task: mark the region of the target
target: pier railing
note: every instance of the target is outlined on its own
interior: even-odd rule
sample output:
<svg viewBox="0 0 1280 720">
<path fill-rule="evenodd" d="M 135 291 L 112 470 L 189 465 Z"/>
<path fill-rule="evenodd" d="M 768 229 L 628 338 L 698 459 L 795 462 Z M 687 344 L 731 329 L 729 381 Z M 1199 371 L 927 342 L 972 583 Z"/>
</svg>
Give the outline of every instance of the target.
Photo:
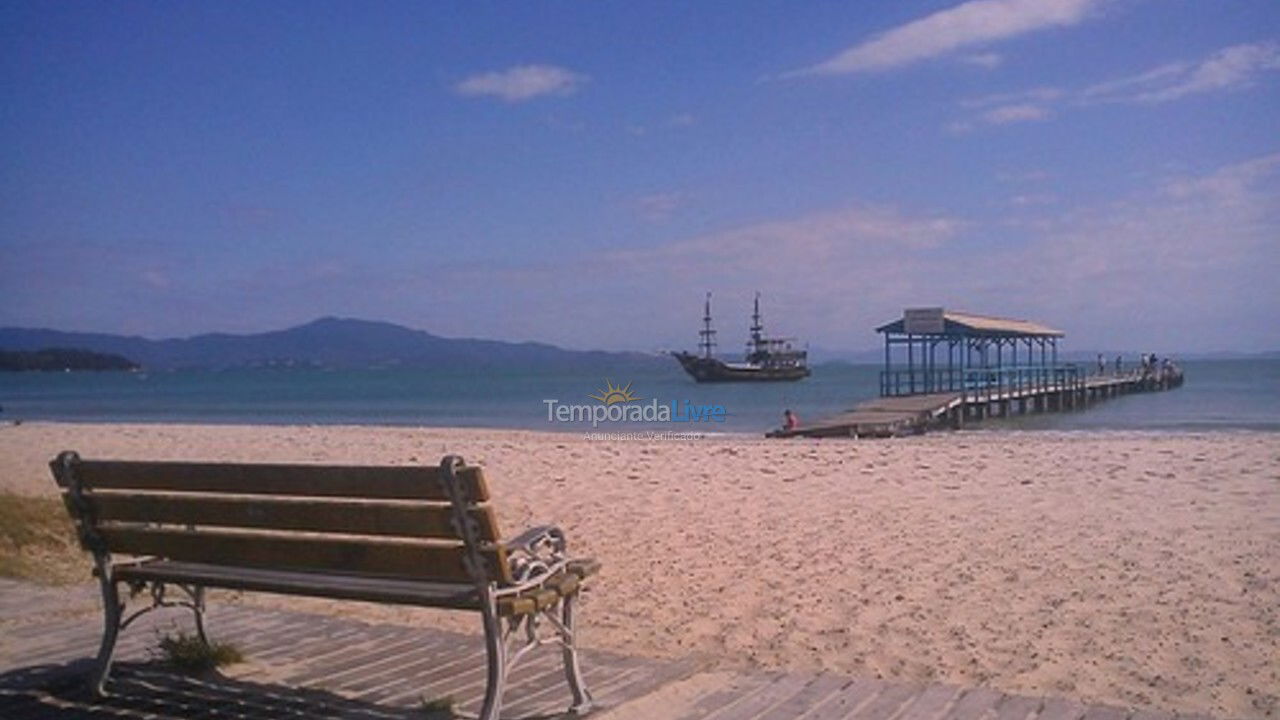
<svg viewBox="0 0 1280 720">
<path fill-rule="evenodd" d="M 1063 392 L 1078 392 L 1085 388 L 1086 376 L 1079 367 L 1073 364 L 1049 366 L 1036 366 L 988 369 L 969 371 L 964 391 L 965 399 L 969 403 L 1009 399 Z"/>
<path fill-rule="evenodd" d="M 885 397 L 954 392 L 963 394 L 967 401 L 975 402 L 1005 398 L 1015 395 L 1025 395 L 1083 389 L 1087 377 L 1081 368 L 1072 364 L 985 368 L 918 369 L 895 371 L 882 371 L 880 377 L 880 395 Z"/>
<path fill-rule="evenodd" d="M 913 369 L 915 370 L 880 371 L 880 396 L 885 397 L 963 391 L 965 382 L 964 370 L 956 369 Z"/>
</svg>

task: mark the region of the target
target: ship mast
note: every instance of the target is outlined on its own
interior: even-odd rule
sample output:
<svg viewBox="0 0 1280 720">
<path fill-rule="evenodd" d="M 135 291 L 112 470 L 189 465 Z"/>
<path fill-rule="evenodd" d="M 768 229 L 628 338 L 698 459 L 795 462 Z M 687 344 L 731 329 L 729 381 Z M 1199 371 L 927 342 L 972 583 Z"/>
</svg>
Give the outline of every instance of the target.
<svg viewBox="0 0 1280 720">
<path fill-rule="evenodd" d="M 707 292 L 704 310 L 704 329 L 699 332 L 701 339 L 699 346 L 702 350 L 705 357 L 709 359 L 713 357 L 713 349 L 716 345 L 714 338 L 716 332 L 712 327 L 712 322 L 710 306 L 711 293 Z"/>
<path fill-rule="evenodd" d="M 756 292 L 754 300 L 754 311 L 752 317 L 753 322 L 750 329 L 751 335 L 751 339 L 754 349 L 759 350 L 764 341 L 763 338 L 763 328 L 759 305 L 760 293 Z"/>
</svg>

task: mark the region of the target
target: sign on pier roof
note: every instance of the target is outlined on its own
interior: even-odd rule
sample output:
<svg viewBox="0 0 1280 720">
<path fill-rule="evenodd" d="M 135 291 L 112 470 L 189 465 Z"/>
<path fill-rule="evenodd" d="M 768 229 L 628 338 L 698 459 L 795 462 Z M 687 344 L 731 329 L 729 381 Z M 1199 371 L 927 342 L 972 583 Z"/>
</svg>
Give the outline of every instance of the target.
<svg viewBox="0 0 1280 720">
<path fill-rule="evenodd" d="M 910 308 L 904 310 L 904 331 L 908 334 L 942 334 L 945 330 L 944 308 L 938 307 L 931 307 L 929 308 Z"/>
</svg>

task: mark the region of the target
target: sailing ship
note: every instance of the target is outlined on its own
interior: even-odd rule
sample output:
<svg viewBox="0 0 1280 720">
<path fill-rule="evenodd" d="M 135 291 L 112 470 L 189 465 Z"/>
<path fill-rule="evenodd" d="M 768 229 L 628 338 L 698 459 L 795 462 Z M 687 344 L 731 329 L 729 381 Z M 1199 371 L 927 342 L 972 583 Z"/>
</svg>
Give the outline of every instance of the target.
<svg viewBox="0 0 1280 720">
<path fill-rule="evenodd" d="M 703 328 L 700 332 L 699 354 L 681 351 L 672 353 L 687 373 L 699 382 L 795 381 L 810 376 L 810 371 L 807 365 L 807 351 L 794 349 L 795 340 L 791 338 L 770 338 L 765 335 L 760 310 L 760 295 L 756 293 L 751 327 L 744 362 L 727 362 L 714 356 L 716 330 L 712 328 L 711 305 L 711 294 L 707 293 L 704 309 Z"/>
</svg>

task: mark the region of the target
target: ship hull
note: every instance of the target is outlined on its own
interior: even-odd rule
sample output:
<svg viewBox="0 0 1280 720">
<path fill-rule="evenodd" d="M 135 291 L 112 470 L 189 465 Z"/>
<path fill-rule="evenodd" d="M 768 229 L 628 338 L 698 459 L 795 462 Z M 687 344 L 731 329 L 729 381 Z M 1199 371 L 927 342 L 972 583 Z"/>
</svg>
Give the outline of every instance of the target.
<svg viewBox="0 0 1280 720">
<path fill-rule="evenodd" d="M 672 354 L 680 363 L 683 369 L 698 383 L 727 382 L 779 382 L 796 381 L 809 377 L 810 371 L 806 366 L 778 367 L 733 367 L 715 358 L 700 357 L 687 352 L 678 352 Z"/>
</svg>

